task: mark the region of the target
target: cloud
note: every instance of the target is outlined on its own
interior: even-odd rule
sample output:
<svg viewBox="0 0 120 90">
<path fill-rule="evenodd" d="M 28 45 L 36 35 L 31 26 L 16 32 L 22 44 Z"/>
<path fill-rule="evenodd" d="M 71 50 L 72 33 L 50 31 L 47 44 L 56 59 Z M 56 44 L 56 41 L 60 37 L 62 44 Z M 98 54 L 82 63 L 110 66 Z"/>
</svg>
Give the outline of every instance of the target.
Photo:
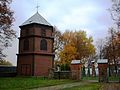
<svg viewBox="0 0 120 90">
<path fill-rule="evenodd" d="M 104 33 L 104 31 L 111 23 L 109 25 L 110 19 L 111 18 L 109 18 L 107 13 L 110 13 L 106 11 L 106 7 L 102 8 L 104 7 L 102 6 L 97 3 L 97 5 L 94 1 L 94 3 L 89 2 L 85 3 L 85 2 L 80 6 L 74 6 L 76 7 L 70 6 L 72 7 L 69 11 L 69 8 L 67 12 L 66 10 L 66 14 L 65 12 L 64 15 L 62 15 L 60 13 L 62 12 L 55 12 L 58 14 L 60 14 L 60 17 L 59 16 L 60 19 L 57 18 L 60 21 L 54 23 L 60 30 L 64 31 L 66 29 L 71 29 L 75 30 L 78 29 L 76 30 L 81 29 L 85 29 L 87 32 L 88 33 L 93 36 L 97 36 L 95 35 L 94 34 L 94 33 L 99 31 L 100 28 L 102 32 Z M 60 11 L 62 10 L 59 10 L 57 7 L 58 11 Z M 55 17 L 52 19 L 56 18 L 56 17 Z M 105 27 L 103 28 L 100 27 Z M 64 9 L 63 11 L 64 13 Z"/>
</svg>

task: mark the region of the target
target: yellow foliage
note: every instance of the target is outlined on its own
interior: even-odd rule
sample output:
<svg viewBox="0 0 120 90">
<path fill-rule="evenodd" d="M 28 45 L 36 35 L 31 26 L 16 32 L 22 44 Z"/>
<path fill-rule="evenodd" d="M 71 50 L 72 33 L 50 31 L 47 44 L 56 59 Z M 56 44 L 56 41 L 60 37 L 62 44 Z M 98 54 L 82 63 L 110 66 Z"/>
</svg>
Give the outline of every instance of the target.
<svg viewBox="0 0 120 90">
<path fill-rule="evenodd" d="M 62 40 L 64 44 L 63 47 L 64 47 L 62 51 L 60 51 L 60 59 L 61 63 L 70 63 L 72 59 L 86 60 L 84 59 L 87 58 L 91 55 L 94 55 L 95 53 L 95 48 L 93 44 L 92 45 L 93 40 L 92 37 L 87 37 L 87 35 L 85 31 L 74 31 L 76 32 L 71 31 L 67 31 L 63 33 L 62 37 L 61 41 Z M 83 62 L 85 62 L 84 60 Z"/>
<path fill-rule="evenodd" d="M 63 50 L 60 52 L 60 57 L 62 65 L 63 64 L 68 63 L 68 65 L 71 61 L 71 60 L 75 59 L 76 55 L 76 48 L 75 47 L 70 45 L 70 44 L 66 45 L 65 45 Z"/>
</svg>

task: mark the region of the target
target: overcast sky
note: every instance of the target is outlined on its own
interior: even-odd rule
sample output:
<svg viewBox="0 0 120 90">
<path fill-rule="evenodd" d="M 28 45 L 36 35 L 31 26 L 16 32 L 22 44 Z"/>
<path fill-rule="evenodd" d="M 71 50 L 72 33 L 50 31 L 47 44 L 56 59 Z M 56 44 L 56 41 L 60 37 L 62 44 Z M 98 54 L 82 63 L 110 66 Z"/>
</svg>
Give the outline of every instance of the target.
<svg viewBox="0 0 120 90">
<path fill-rule="evenodd" d="M 14 12 L 14 13 L 15 20 L 13 28 L 17 31 L 18 38 L 19 36 L 19 30 L 20 32 L 19 26 L 30 17 L 34 14 L 36 13 L 37 9 L 36 10 L 37 3 L 38 1 L 39 8 L 39 12 L 51 25 L 56 26 L 57 26 L 60 31 L 63 32 L 67 29 L 74 30 L 84 30 L 88 33 L 86 34 L 93 36 L 94 40 L 105 37 L 107 34 L 108 28 L 112 26 L 112 22 L 109 11 L 108 10 L 111 6 L 111 0 L 13 0 L 13 2 L 11 5 L 11 7 Z M 7 59 L 13 63 L 13 65 L 16 65 L 16 56 L 18 44 L 18 40 L 17 39 L 13 41 L 13 46 L 6 50 L 7 55 L 8 55 Z"/>
</svg>

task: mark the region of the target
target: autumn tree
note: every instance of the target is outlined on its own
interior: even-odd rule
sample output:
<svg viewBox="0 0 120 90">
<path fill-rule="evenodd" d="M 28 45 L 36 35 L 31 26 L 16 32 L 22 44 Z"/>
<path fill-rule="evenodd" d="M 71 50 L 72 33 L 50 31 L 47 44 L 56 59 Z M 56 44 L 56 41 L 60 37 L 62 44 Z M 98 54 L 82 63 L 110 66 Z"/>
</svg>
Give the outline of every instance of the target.
<svg viewBox="0 0 120 90">
<path fill-rule="evenodd" d="M 118 56 L 120 60 L 120 33 L 117 33 L 117 38 L 116 39 L 117 45 L 116 45 L 118 49 Z"/>
<path fill-rule="evenodd" d="M 120 45 L 120 0 L 111 0 L 112 2 L 112 6 L 110 10 L 112 18 L 112 19 L 117 27 L 115 28 L 114 29 L 116 33 L 114 41 L 116 44 L 116 48 L 118 48 L 117 51 L 118 52 L 117 56 L 120 60 L 120 49 L 119 51 Z"/>
<path fill-rule="evenodd" d="M 10 46 L 11 46 L 11 41 L 14 40 L 12 39 L 16 37 L 15 31 L 11 29 L 13 21 L 14 21 L 13 15 L 13 11 L 11 11 L 10 6 L 10 2 L 11 4 L 12 0 L 0 0 L 0 60 L 4 58 L 6 56 L 3 52 L 4 49 Z"/>
<path fill-rule="evenodd" d="M 72 32 L 74 31 L 68 31 L 68 30 L 64 32 L 62 36 L 62 39 L 64 47 L 62 51 L 60 53 L 60 60 L 64 63 L 69 63 L 72 61 L 70 60 L 77 59 L 81 60 L 81 62 L 85 63 L 91 55 L 95 54 L 95 48 L 93 44 L 91 43 L 93 42 L 92 37 L 87 37 L 86 32 L 84 31 L 76 31 Z"/>
<path fill-rule="evenodd" d="M 70 44 L 68 44 L 64 46 L 63 50 L 59 53 L 60 55 L 60 60 L 61 64 L 70 64 L 71 62 L 71 60 L 75 59 L 76 55 L 77 55 L 76 48 Z"/>
<path fill-rule="evenodd" d="M 111 0 L 112 4 L 112 8 L 111 6 L 110 11 L 112 19 L 117 27 L 114 28 L 115 31 L 116 29 L 116 40 L 118 43 L 117 42 L 117 46 L 119 49 L 120 37 L 120 0 Z"/>
<path fill-rule="evenodd" d="M 83 63 L 87 62 L 85 61 L 89 59 L 87 58 L 91 58 L 89 57 L 93 56 L 94 53 L 95 55 L 95 48 L 92 42 L 93 42 L 93 40 L 91 36 L 89 37 L 87 37 L 87 35 L 85 31 L 77 31 L 79 32 L 75 32 L 75 37 L 76 39 L 72 42 L 75 43 L 75 47 L 77 48 L 77 55 L 76 59 L 78 59 L 82 61 Z"/>
</svg>

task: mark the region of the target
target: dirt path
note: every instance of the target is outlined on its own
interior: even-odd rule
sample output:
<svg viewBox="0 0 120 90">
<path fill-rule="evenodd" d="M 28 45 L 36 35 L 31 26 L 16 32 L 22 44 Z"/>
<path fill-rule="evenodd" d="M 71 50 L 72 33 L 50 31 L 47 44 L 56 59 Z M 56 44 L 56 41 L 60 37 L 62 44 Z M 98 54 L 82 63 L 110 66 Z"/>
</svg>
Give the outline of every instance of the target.
<svg viewBox="0 0 120 90">
<path fill-rule="evenodd" d="M 120 90 L 120 83 L 107 83 L 103 84 L 102 88 L 99 90 Z"/>
<path fill-rule="evenodd" d="M 53 86 L 46 87 L 31 89 L 34 90 L 60 90 L 66 88 L 68 88 L 76 86 L 88 84 L 90 82 L 73 82 L 75 83 L 66 84 Z"/>
<path fill-rule="evenodd" d="M 80 82 L 76 82 L 67 84 L 52 86 L 44 87 L 32 89 L 33 90 L 60 90 L 66 88 L 75 87 L 76 86 L 85 85 L 90 83 L 99 82 L 95 80 L 88 80 L 90 81 L 86 81 L 82 82 L 84 81 Z M 120 90 L 120 83 L 102 83 L 102 88 L 101 86 L 100 90 Z"/>
</svg>

